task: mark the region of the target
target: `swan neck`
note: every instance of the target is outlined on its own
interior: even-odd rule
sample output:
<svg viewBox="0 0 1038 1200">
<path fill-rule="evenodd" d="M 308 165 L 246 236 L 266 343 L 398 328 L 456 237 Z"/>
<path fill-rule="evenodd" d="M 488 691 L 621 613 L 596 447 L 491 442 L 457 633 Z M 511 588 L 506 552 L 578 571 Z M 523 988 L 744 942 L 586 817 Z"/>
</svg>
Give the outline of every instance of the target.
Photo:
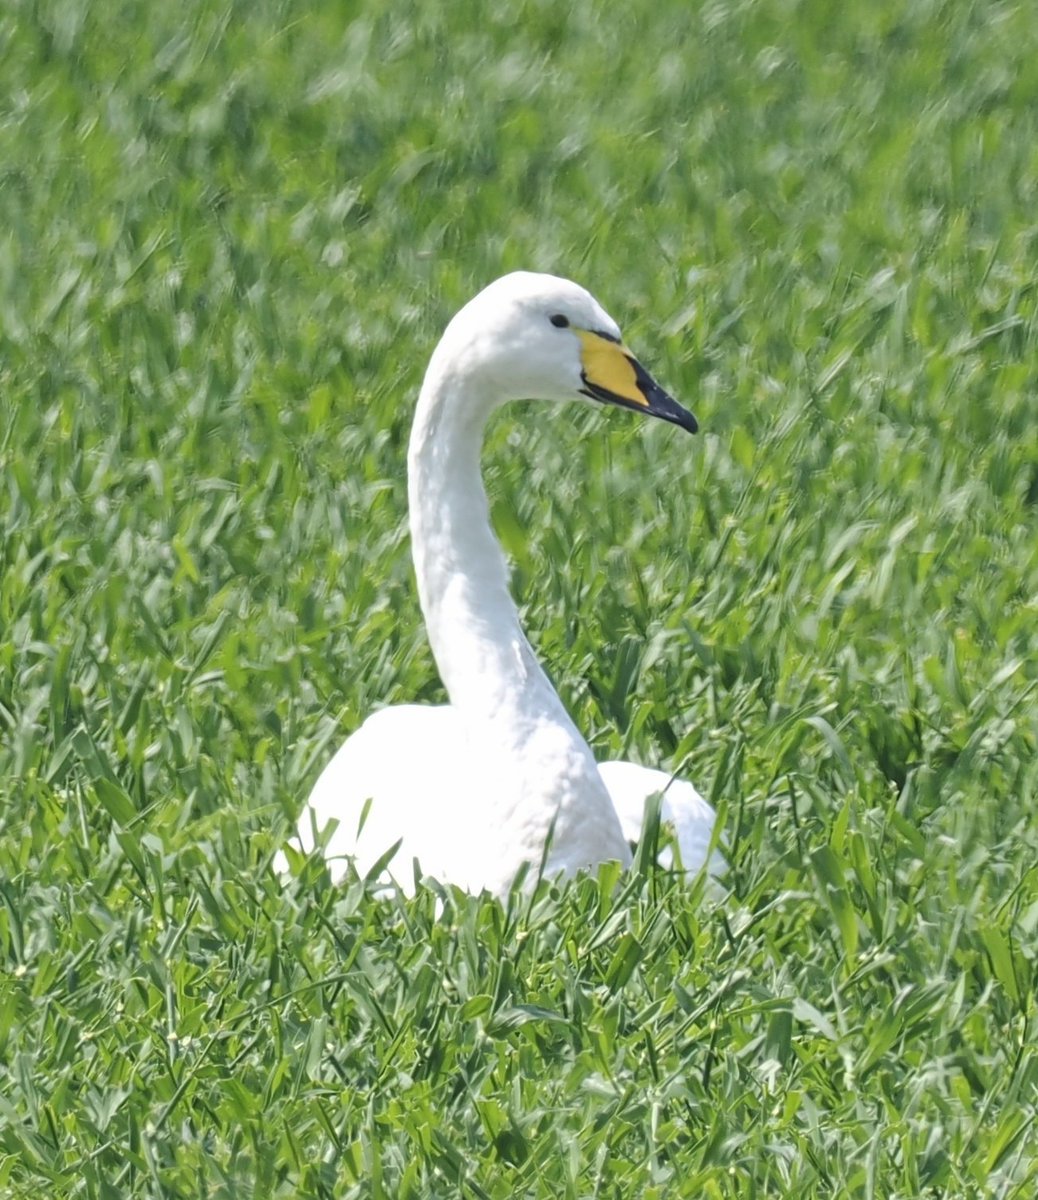
<svg viewBox="0 0 1038 1200">
<path fill-rule="evenodd" d="M 503 839 L 526 847 L 531 862 L 541 851 L 550 828 L 555 836 L 545 869 L 571 872 L 591 862 L 615 857 L 625 862 L 628 848 L 591 752 L 570 718 L 524 636 L 509 590 L 506 561 L 493 533 L 479 466 L 485 424 L 501 397 L 488 394 L 465 368 L 464 347 L 441 343 L 431 362 L 418 402 L 408 455 L 410 531 L 420 601 L 433 654 L 472 756 L 459 771 L 459 786 L 471 788 L 498 812 Z"/>
<path fill-rule="evenodd" d="M 419 399 L 409 450 L 409 507 L 412 544 L 420 601 L 436 664 L 454 706 L 491 715 L 533 703 L 565 713 L 523 634 L 509 590 L 507 565 L 491 528 L 488 503 L 480 472 L 480 457 L 487 418 L 499 403 L 464 377 L 441 368 L 434 357 Z"/>
</svg>

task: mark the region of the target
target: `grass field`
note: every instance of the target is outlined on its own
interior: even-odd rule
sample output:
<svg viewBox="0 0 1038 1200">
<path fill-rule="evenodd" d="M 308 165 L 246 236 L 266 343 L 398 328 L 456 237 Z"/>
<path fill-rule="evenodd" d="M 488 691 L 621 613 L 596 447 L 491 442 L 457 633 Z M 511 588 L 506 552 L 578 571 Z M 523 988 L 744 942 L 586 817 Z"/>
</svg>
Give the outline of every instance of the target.
<svg viewBox="0 0 1038 1200">
<path fill-rule="evenodd" d="M 15 1 L 0 20 L 0 1197 L 382 1197 L 1033 1198 L 1038 1188 L 1038 28 L 1028 4 L 919 0 L 508 3 Z M 420 621 L 406 541 L 404 455 L 412 405 L 427 356 L 451 312 L 489 279 L 520 266 L 571 275 L 597 293 L 655 375 L 701 419 L 698 440 L 621 413 L 515 408 L 495 422 L 487 447 L 487 485 L 531 638 L 596 751 L 680 769 L 717 805 L 731 853 L 731 897 L 720 909 L 659 871 L 587 878 L 505 906 L 459 894 L 378 901 L 358 882 L 332 889 L 317 860 L 284 885 L 269 867 L 330 749 L 378 703 L 442 697 Z"/>
</svg>

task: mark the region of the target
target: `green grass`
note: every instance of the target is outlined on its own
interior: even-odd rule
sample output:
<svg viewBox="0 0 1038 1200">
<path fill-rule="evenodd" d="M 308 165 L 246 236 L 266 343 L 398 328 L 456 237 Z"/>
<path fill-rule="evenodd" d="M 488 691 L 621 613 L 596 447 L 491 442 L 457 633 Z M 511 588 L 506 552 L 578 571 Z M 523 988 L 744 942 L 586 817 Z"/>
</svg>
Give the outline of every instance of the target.
<svg viewBox="0 0 1038 1200">
<path fill-rule="evenodd" d="M 20 2 L 0 16 L 0 1195 L 14 1197 L 395 1197 L 1032 1197 L 1038 1184 L 1038 315 L 1038 27 L 1027 4 L 795 0 L 719 3 L 238 3 Z M 698 440 L 615 413 L 515 408 L 495 424 L 487 448 L 487 480 L 531 636 L 596 751 L 682 768 L 718 806 L 732 854 L 732 898 L 719 910 L 663 874 L 587 878 L 507 907 L 457 894 L 380 902 L 357 883 L 333 890 L 317 862 L 284 886 L 269 866 L 329 750 L 379 702 L 442 697 L 420 623 L 405 538 L 404 448 L 425 358 L 451 311 L 488 280 L 520 265 L 572 275 L 599 295 L 656 375 L 701 418 Z"/>
</svg>

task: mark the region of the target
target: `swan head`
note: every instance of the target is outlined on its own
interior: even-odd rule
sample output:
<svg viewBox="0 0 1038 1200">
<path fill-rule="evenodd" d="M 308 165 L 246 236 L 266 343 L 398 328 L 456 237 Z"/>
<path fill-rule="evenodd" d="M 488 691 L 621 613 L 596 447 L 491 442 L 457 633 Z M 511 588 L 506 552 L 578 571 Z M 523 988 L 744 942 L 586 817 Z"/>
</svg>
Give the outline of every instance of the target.
<svg viewBox="0 0 1038 1200">
<path fill-rule="evenodd" d="M 514 399 L 562 401 L 583 399 L 623 407 L 663 419 L 694 433 L 698 427 L 695 417 L 662 389 L 623 343 L 619 327 L 589 292 L 571 281 L 545 274 L 514 272 L 491 283 L 458 312 L 448 326 L 434 358 L 464 376 L 493 406 Z"/>
</svg>

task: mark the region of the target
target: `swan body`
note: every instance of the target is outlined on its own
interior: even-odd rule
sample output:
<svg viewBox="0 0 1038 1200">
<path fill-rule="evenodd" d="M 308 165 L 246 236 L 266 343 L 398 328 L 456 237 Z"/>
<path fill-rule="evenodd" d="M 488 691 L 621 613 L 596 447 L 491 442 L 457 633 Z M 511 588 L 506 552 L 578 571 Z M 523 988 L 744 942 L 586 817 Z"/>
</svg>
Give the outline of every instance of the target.
<svg viewBox="0 0 1038 1200">
<path fill-rule="evenodd" d="M 434 656 L 451 702 L 449 706 L 404 705 L 380 710 L 368 718 L 323 769 L 301 817 L 297 835 L 308 852 L 327 823 L 338 822 L 323 846 L 333 877 L 340 876 L 351 858 L 363 875 L 385 858 L 382 869 L 404 890 L 411 890 L 418 872 L 470 890 L 505 894 L 524 862 L 551 875 L 571 874 L 611 859 L 627 865 L 649 795 L 663 793 L 661 818 L 673 824 L 685 870 L 696 871 L 708 860 L 714 814 L 690 784 L 629 762 L 597 764 L 533 653 L 509 593 L 506 563 L 491 528 L 479 461 L 485 423 L 495 408 L 512 399 L 566 400 L 586 398 L 648 413 L 695 432 L 696 421 L 658 386 L 622 344 L 618 327 L 589 293 L 570 281 L 520 271 L 493 282 L 456 314 L 432 355 L 419 397 L 407 456 L 410 528 L 419 596 Z"/>
</svg>

